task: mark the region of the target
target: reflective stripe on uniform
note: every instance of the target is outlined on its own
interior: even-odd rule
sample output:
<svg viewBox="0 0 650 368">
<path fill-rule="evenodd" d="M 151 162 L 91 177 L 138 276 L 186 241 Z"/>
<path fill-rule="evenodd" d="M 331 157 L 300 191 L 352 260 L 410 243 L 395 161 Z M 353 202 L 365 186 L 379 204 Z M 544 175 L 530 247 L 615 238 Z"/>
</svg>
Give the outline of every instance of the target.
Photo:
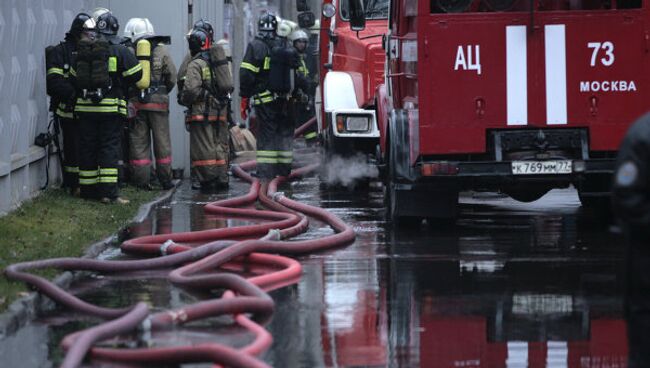
<svg viewBox="0 0 650 368">
<path fill-rule="evenodd" d="M 61 109 L 62 108 L 57 108 L 56 113 L 57 116 L 64 118 L 73 119 L 74 117 L 73 113 L 71 112 L 66 112 Z"/>
<path fill-rule="evenodd" d="M 111 105 L 118 105 L 126 107 L 127 106 L 127 102 L 125 100 L 117 98 L 105 98 L 100 101 L 96 103 L 89 99 L 84 99 L 80 98 L 78 99 L 77 100 L 77 105 Z"/>
<path fill-rule="evenodd" d="M 270 91 L 266 90 L 266 91 L 260 93 L 252 97 L 252 101 L 253 105 L 258 105 L 273 102 L 275 99 L 273 95 Z"/>
<path fill-rule="evenodd" d="M 213 122 L 219 121 L 226 122 L 227 120 L 225 116 L 207 116 L 207 120 L 205 115 L 188 115 L 190 116 L 186 116 L 186 123 L 193 122 L 202 122 L 206 121 Z"/>
<path fill-rule="evenodd" d="M 80 172 L 79 167 L 65 166 L 64 168 L 65 172 L 70 173 L 76 173 L 78 174 Z"/>
<path fill-rule="evenodd" d="M 211 80 L 211 74 L 210 67 L 203 67 L 202 70 L 202 79 L 205 80 Z"/>
<path fill-rule="evenodd" d="M 108 71 L 111 72 L 117 72 L 117 57 L 113 56 L 110 56 L 108 60 Z"/>
<path fill-rule="evenodd" d="M 306 139 L 311 139 L 316 138 L 317 134 L 316 132 L 311 132 L 304 135 L 305 140 Z"/>
<path fill-rule="evenodd" d="M 98 183 L 98 178 L 94 177 L 96 178 L 79 178 L 79 184 L 82 185 L 94 185 Z"/>
<path fill-rule="evenodd" d="M 82 185 L 93 185 L 98 183 L 98 179 L 97 177 L 99 173 L 98 170 L 79 170 L 79 184 Z"/>
<path fill-rule="evenodd" d="M 98 179 L 98 183 L 105 184 L 113 184 L 118 182 L 118 177 L 116 176 L 108 176 L 106 177 L 101 177 Z"/>
<path fill-rule="evenodd" d="M 279 163 L 279 160 L 276 158 L 267 158 L 259 157 L 256 159 L 257 163 L 270 164 L 275 164 Z"/>
<path fill-rule="evenodd" d="M 98 170 L 79 170 L 79 173 L 81 177 L 93 177 L 98 176 L 99 172 Z"/>
<path fill-rule="evenodd" d="M 219 166 L 226 165 L 226 161 L 224 160 L 195 160 L 197 161 L 192 161 L 192 165 L 193 167 L 202 166 Z"/>
<path fill-rule="evenodd" d="M 246 62 L 242 62 L 240 66 L 245 69 L 249 70 L 255 73 L 259 73 L 260 69 L 252 64 Z"/>
<path fill-rule="evenodd" d="M 138 63 L 137 65 L 130 69 L 122 73 L 124 74 L 121 74 L 125 77 L 131 76 L 132 75 L 142 70 L 142 65 Z"/>
<path fill-rule="evenodd" d="M 70 68 L 70 74 L 76 77 L 77 75 L 75 70 L 73 69 L 75 68 Z"/>
<path fill-rule="evenodd" d="M 64 70 L 60 68 L 53 68 L 55 67 L 48 69 L 47 74 L 48 75 L 55 74 L 64 75 Z"/>
<path fill-rule="evenodd" d="M 268 55 L 266 58 L 265 56 L 263 68 L 265 70 L 270 70 L 270 67 L 271 59 Z"/>
<path fill-rule="evenodd" d="M 88 113 L 119 113 L 125 115 L 127 114 L 126 108 L 122 108 L 117 106 L 75 106 L 75 112 Z"/>
<path fill-rule="evenodd" d="M 278 158 L 279 152 L 277 151 L 272 151 L 258 150 L 256 153 L 258 163 L 272 164 L 276 164 L 280 162 Z"/>
<path fill-rule="evenodd" d="M 304 60 L 305 59 L 301 59 L 301 64 L 298 69 L 298 72 L 302 73 L 304 76 L 308 76 L 308 69 Z"/>
<path fill-rule="evenodd" d="M 117 183 L 118 181 L 118 169 L 116 168 L 100 168 L 99 170 L 99 174 L 98 183 L 106 184 L 110 184 Z"/>
<path fill-rule="evenodd" d="M 278 162 L 281 163 L 288 163 L 288 164 L 292 163 L 293 159 L 293 152 L 291 151 L 278 151 Z"/>
</svg>

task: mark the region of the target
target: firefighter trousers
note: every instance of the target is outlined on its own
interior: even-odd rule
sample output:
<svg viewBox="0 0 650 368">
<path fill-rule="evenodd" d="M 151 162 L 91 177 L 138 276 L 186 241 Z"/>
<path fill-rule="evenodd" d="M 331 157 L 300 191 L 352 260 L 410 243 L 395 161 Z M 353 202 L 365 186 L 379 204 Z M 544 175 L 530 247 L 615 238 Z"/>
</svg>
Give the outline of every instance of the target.
<svg viewBox="0 0 650 368">
<path fill-rule="evenodd" d="M 290 174 L 293 160 L 293 153 L 292 149 L 295 120 L 290 117 L 288 113 L 289 107 L 289 102 L 280 98 L 268 103 L 255 106 L 255 111 L 258 121 L 257 152 L 256 151 L 257 165 L 257 175 L 262 179 L 272 179 L 277 176 L 287 176 Z"/>
<path fill-rule="evenodd" d="M 171 168 L 171 144 L 169 120 L 169 113 L 161 111 L 151 111 L 139 110 L 135 119 L 130 128 L 129 137 L 129 145 L 131 173 L 134 184 L 140 186 L 147 186 L 150 182 L 150 177 L 152 164 L 151 149 L 151 142 L 153 138 L 153 147 L 156 163 L 156 175 L 161 185 L 165 187 L 169 185 L 172 179 Z"/>
<path fill-rule="evenodd" d="M 314 104 L 311 101 L 307 103 L 297 106 L 297 113 L 298 119 L 296 128 L 304 124 L 308 121 L 315 116 Z M 303 135 L 306 143 L 310 145 L 316 143 L 317 133 L 317 124 L 313 123 L 305 130 Z"/>
<path fill-rule="evenodd" d="M 229 135 L 228 124 L 224 118 L 213 121 L 189 121 L 190 133 L 190 157 L 193 174 L 197 177 L 203 188 L 208 188 L 216 186 L 227 186 L 229 181 L 228 177 L 229 141 Z"/>
<path fill-rule="evenodd" d="M 63 135 L 63 173 L 63 186 L 73 190 L 79 187 L 79 165 L 78 161 L 79 157 L 79 126 L 78 120 L 58 117 Z"/>
<path fill-rule="evenodd" d="M 79 152 L 79 181 L 82 198 L 97 199 L 104 198 L 115 199 L 119 196 L 118 183 L 118 162 L 120 158 L 120 140 L 123 123 L 123 119 L 120 115 L 111 113 L 88 113 L 80 115 L 79 122 L 80 143 Z"/>
</svg>

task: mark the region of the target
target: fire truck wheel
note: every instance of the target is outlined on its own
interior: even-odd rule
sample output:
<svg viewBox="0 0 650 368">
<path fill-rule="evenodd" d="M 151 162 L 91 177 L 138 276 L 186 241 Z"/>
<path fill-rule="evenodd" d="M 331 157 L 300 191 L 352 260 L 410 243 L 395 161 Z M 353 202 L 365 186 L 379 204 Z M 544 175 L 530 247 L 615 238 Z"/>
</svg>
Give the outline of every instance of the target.
<svg viewBox="0 0 650 368">
<path fill-rule="evenodd" d="M 385 193 L 386 221 L 395 228 L 410 228 L 418 226 L 422 223 L 423 218 L 414 216 L 404 216 L 400 213 L 398 204 L 399 196 L 395 182 L 389 181 L 385 187 Z"/>
</svg>

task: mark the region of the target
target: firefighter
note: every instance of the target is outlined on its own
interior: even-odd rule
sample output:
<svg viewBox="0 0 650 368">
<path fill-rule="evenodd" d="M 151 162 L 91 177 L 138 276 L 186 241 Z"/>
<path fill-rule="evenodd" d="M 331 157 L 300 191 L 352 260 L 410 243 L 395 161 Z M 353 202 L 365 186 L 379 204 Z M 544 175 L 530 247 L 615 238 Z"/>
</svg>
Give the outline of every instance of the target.
<svg viewBox="0 0 650 368">
<path fill-rule="evenodd" d="M 51 109 L 54 113 L 54 118 L 58 120 L 63 132 L 64 153 L 63 172 L 63 186 L 69 189 L 74 196 L 79 196 L 79 167 L 78 163 L 79 151 L 79 130 L 78 123 L 74 117 L 75 87 L 70 74 L 71 69 L 75 62 L 77 45 L 82 35 L 84 23 L 92 19 L 89 14 L 79 13 L 75 17 L 63 42 L 47 51 L 46 64 L 47 72 L 47 91 L 51 98 Z"/>
<path fill-rule="evenodd" d="M 646 114 L 631 126 L 624 139 L 619 151 L 613 186 L 613 207 L 617 215 L 622 221 L 627 239 L 625 307 L 628 330 L 629 352 L 629 359 L 628 368 L 650 367 L 650 302 L 650 114 Z"/>
<path fill-rule="evenodd" d="M 313 81 L 314 77 L 311 74 L 306 63 L 306 54 L 309 38 L 306 32 L 301 29 L 295 29 L 289 36 L 289 40 L 298 53 L 300 63 L 297 71 L 297 79 L 299 88 L 296 89 L 294 94 L 295 100 L 295 115 L 297 124 L 301 125 L 305 123 L 310 119 L 315 116 L 314 107 L 314 100 L 316 84 Z M 311 146 L 315 143 L 317 135 L 316 130 L 316 124 L 312 124 L 305 132 L 304 135 L 307 145 Z"/>
<path fill-rule="evenodd" d="M 172 58 L 160 39 L 156 37 L 153 26 L 147 18 L 134 18 L 129 21 L 130 37 L 133 52 L 140 61 L 143 67 L 143 79 L 138 82 L 137 87 L 142 89 L 132 89 L 131 97 L 129 102 L 135 112 L 135 116 L 129 128 L 129 155 L 131 171 L 131 179 L 137 187 L 151 190 L 150 176 L 152 163 L 151 156 L 151 137 L 153 137 L 153 145 L 156 162 L 155 169 L 158 180 L 162 188 L 166 190 L 173 187 L 171 165 L 172 158 L 169 119 L 169 94 L 176 84 L 177 72 Z"/>
<path fill-rule="evenodd" d="M 111 13 L 105 13 L 98 18 L 97 27 L 89 22 L 85 23 L 85 36 L 79 43 L 75 68 L 70 72 L 75 76 L 76 96 L 75 114 L 79 117 L 80 141 L 80 158 L 79 162 L 81 197 L 89 199 L 98 199 L 103 203 L 114 203 L 125 204 L 130 201 L 119 197 L 118 180 L 118 162 L 120 158 L 120 136 L 128 105 L 124 99 L 126 89 L 135 85 L 142 77 L 142 67 L 134 55 L 124 46 L 108 41 L 119 27 L 117 20 Z"/>
<path fill-rule="evenodd" d="M 179 105 L 185 106 L 181 98 L 182 92 L 184 85 L 187 67 L 192 58 L 191 52 L 188 52 L 185 56 L 178 70 L 177 81 L 177 101 Z M 201 18 L 199 21 L 195 22 L 192 29 L 188 35 L 195 29 L 203 29 L 208 35 L 211 43 L 214 42 L 214 30 L 211 23 Z M 200 189 L 201 187 L 200 183 L 195 175 L 195 170 L 191 170 L 190 177 L 191 175 L 191 185 L 192 189 Z M 189 131 L 189 126 L 187 123 L 185 128 Z"/>
<path fill-rule="evenodd" d="M 193 29 L 188 38 L 189 49 L 193 59 L 188 63 L 182 93 L 180 99 L 185 106 L 189 106 L 189 112 L 186 117 L 190 133 L 190 152 L 192 169 L 200 184 L 202 190 L 210 191 L 218 189 L 224 189 L 228 187 L 228 180 L 229 137 L 227 117 L 227 102 L 213 90 L 218 89 L 215 83 L 219 83 L 213 77 L 210 52 L 212 46 L 209 33 L 200 28 Z M 227 61 L 223 67 L 227 68 Z"/>
<path fill-rule="evenodd" d="M 182 100 L 181 102 L 180 97 L 183 87 L 186 74 L 187 66 L 192 58 L 191 52 L 188 52 L 185 56 L 178 70 L 177 80 L 178 90 L 178 101 L 182 106 Z M 201 19 L 194 23 L 192 30 L 188 34 L 188 38 L 190 33 L 196 29 L 202 29 L 208 34 L 211 45 L 214 43 L 214 30 L 211 24 L 205 20 Z"/>
<path fill-rule="evenodd" d="M 293 155 L 291 146 L 293 137 L 293 125 L 287 114 L 289 95 L 285 89 L 277 87 L 273 81 L 283 84 L 285 79 L 281 70 L 285 61 L 280 57 L 276 58 L 276 66 L 272 65 L 272 56 L 274 50 L 279 51 L 278 56 L 287 48 L 276 36 L 278 21 L 273 13 L 263 13 L 258 20 L 258 33 L 254 40 L 249 43 L 240 67 L 240 92 L 241 100 L 240 111 L 242 118 L 246 120 L 249 104 L 254 107 L 258 123 L 257 146 L 257 176 L 263 181 L 268 181 L 277 176 L 287 176 L 290 172 Z M 272 73 L 274 66 L 276 74 Z M 275 75 L 278 79 L 271 78 Z"/>
</svg>

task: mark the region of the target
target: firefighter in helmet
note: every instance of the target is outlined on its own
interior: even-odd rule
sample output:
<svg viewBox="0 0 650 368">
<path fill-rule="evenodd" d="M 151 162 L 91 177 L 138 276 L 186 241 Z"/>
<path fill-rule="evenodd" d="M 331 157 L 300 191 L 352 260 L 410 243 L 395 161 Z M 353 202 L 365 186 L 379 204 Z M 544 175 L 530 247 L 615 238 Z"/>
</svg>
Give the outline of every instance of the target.
<svg viewBox="0 0 650 368">
<path fill-rule="evenodd" d="M 258 123 L 257 144 L 257 175 L 264 181 L 268 181 L 277 176 L 284 176 L 289 175 L 293 158 L 292 148 L 293 130 L 293 125 L 287 113 L 290 95 L 288 90 L 279 86 L 286 82 L 286 75 L 283 71 L 286 61 L 282 56 L 288 56 L 287 49 L 283 41 L 278 39 L 277 35 L 278 21 L 273 13 L 263 13 L 258 20 L 258 35 L 248 45 L 239 71 L 241 104 L 240 109 L 242 118 L 246 118 L 249 104 L 254 107 Z M 273 59 L 273 55 L 279 56 Z"/>
<path fill-rule="evenodd" d="M 187 67 L 192 58 L 191 52 L 188 52 L 185 56 L 178 70 L 177 80 L 178 90 L 178 95 L 179 99 L 178 102 L 182 105 L 180 98 L 184 84 L 186 73 Z M 210 22 L 203 19 L 201 19 L 194 23 L 192 30 L 188 34 L 188 38 L 193 30 L 200 29 L 209 35 L 210 44 L 214 44 L 214 30 Z"/>
<path fill-rule="evenodd" d="M 186 78 L 187 67 L 192 58 L 191 52 L 188 51 L 183 60 L 178 70 L 177 81 L 177 100 L 178 104 L 186 107 L 181 99 L 182 92 L 184 87 L 185 78 Z M 195 29 L 201 29 L 208 34 L 211 43 L 214 43 L 214 30 L 210 22 L 203 19 L 196 21 L 187 36 Z M 197 177 L 195 175 L 195 170 L 191 170 L 191 182 L 192 189 L 200 189 L 201 187 Z M 186 129 L 189 131 L 190 126 L 186 123 Z"/>
<path fill-rule="evenodd" d="M 111 42 L 119 27 L 117 19 L 110 13 L 105 13 L 98 17 L 98 23 L 103 27 L 87 28 L 87 32 L 98 31 L 96 37 L 91 36 L 79 42 L 75 66 L 70 73 L 75 76 L 76 96 L 75 114 L 79 117 L 80 144 L 79 177 L 82 198 L 97 199 L 104 203 L 116 203 L 125 204 L 129 201 L 119 197 L 118 178 L 118 162 L 120 158 L 120 140 L 123 123 L 127 110 L 127 105 L 124 99 L 126 89 L 135 85 L 142 77 L 142 68 L 135 56 L 124 46 Z"/>
<path fill-rule="evenodd" d="M 626 266 L 625 310 L 628 329 L 629 353 L 628 367 L 633 368 L 650 367 L 650 352 L 648 348 L 650 344 L 650 114 L 646 114 L 630 127 L 619 150 L 613 186 L 613 207 L 617 215 L 622 221 L 627 239 Z"/>
<path fill-rule="evenodd" d="M 70 72 L 75 63 L 77 51 L 77 44 L 80 40 L 84 31 L 84 24 L 88 22 L 87 28 L 92 28 L 94 23 L 90 15 L 84 13 L 80 13 L 75 16 L 63 42 L 46 50 L 46 70 L 47 92 L 51 99 L 51 110 L 61 126 L 63 134 L 64 152 L 63 173 L 63 186 L 69 189 L 73 195 L 79 196 L 79 167 L 78 163 L 79 153 L 79 130 L 78 123 L 74 116 L 75 88 Z"/>
<path fill-rule="evenodd" d="M 289 39 L 299 56 L 299 65 L 296 71 L 297 75 L 296 81 L 298 85 L 294 92 L 295 104 L 295 113 L 296 123 L 300 125 L 305 123 L 310 119 L 315 116 L 314 107 L 314 100 L 316 84 L 314 81 L 314 77 L 308 68 L 306 62 L 306 53 L 309 42 L 308 34 L 303 29 L 296 29 L 289 35 Z M 316 124 L 311 124 L 309 128 L 304 132 L 304 137 L 308 145 L 314 145 L 317 136 L 316 129 Z"/>
<path fill-rule="evenodd" d="M 151 155 L 151 137 L 153 137 L 153 146 L 156 162 L 155 169 L 158 180 L 163 189 L 169 189 L 173 187 L 172 180 L 171 163 L 172 159 L 169 120 L 169 94 L 176 84 L 177 73 L 175 65 L 169 53 L 163 44 L 164 39 L 156 37 L 152 23 L 146 18 L 133 18 L 127 23 L 125 37 L 129 38 L 132 46 L 132 51 L 140 61 L 143 67 L 143 78 L 136 85 L 139 89 L 131 89 L 129 104 L 135 113 L 129 131 L 129 161 L 131 169 L 131 179 L 136 186 L 147 189 L 151 189 L 150 176 L 152 164 Z"/>
<path fill-rule="evenodd" d="M 193 173 L 200 183 L 201 189 L 207 191 L 228 188 L 228 181 L 229 135 L 227 118 L 228 102 L 214 91 L 219 89 L 213 74 L 210 53 L 212 45 L 209 33 L 200 28 L 195 28 L 190 33 L 187 40 L 192 58 L 187 67 L 183 88 L 180 99 L 184 106 L 189 106 L 189 112 L 186 116 L 186 120 L 190 133 L 190 155 Z"/>
</svg>

